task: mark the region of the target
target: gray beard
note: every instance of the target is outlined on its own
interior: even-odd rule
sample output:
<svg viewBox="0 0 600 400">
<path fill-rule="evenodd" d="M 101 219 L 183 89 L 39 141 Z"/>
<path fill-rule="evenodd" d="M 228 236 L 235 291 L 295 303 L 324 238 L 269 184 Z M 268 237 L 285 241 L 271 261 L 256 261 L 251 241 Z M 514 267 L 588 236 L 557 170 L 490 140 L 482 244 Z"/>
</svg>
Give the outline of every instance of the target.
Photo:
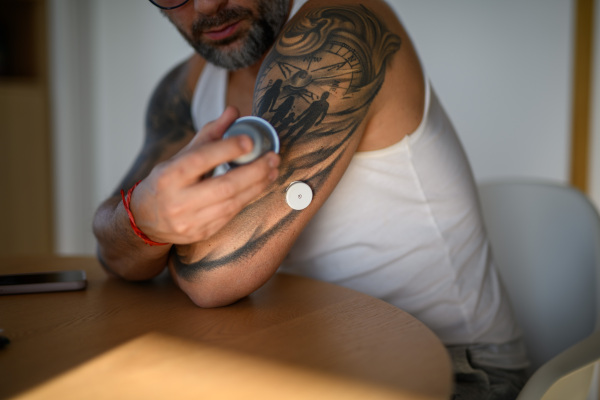
<svg viewBox="0 0 600 400">
<path fill-rule="evenodd" d="M 234 70 L 244 68 L 252 65 L 259 61 L 264 53 L 268 50 L 275 40 L 275 35 L 273 31 L 261 31 L 259 34 L 254 27 L 249 33 L 239 48 L 231 50 L 224 50 L 216 46 L 203 43 L 196 43 L 192 44 L 195 50 L 205 59 L 211 63 L 229 70 Z"/>
<path fill-rule="evenodd" d="M 204 19 L 194 23 L 191 38 L 182 33 L 191 46 L 205 59 L 211 63 L 229 70 L 234 70 L 248 67 L 257 63 L 273 44 L 286 20 L 289 8 L 289 0 L 259 0 L 258 17 L 253 17 L 253 23 L 249 31 L 240 35 L 235 35 L 222 41 L 214 43 L 208 43 L 202 40 L 200 32 L 208 27 L 218 26 L 229 20 L 233 20 L 238 15 L 249 15 L 248 11 L 235 9 L 228 10 L 208 20 Z M 224 48 L 237 40 L 241 41 L 236 49 L 228 50 Z"/>
</svg>

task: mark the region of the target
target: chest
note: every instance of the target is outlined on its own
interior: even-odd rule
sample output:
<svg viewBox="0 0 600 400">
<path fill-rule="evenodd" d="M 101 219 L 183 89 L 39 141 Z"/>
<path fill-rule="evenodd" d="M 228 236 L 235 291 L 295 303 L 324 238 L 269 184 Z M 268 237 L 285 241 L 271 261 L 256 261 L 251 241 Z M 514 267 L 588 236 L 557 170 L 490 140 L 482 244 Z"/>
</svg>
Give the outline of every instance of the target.
<svg viewBox="0 0 600 400">
<path fill-rule="evenodd" d="M 227 80 L 227 85 L 225 99 L 226 106 L 235 106 L 240 112 L 241 116 L 248 116 L 252 114 L 253 100 L 253 95 L 256 77 L 254 74 L 229 72 Z"/>
</svg>

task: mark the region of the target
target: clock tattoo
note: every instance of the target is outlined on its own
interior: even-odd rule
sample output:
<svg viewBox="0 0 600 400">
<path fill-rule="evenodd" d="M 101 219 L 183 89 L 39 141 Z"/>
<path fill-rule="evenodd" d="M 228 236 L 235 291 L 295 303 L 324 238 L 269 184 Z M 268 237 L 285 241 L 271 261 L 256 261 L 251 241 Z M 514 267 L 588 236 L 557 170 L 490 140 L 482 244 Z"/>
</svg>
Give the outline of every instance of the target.
<svg viewBox="0 0 600 400">
<path fill-rule="evenodd" d="M 321 163 L 319 170 L 336 160 L 346 147 L 341 145 L 350 138 L 362 121 L 370 104 L 383 83 L 387 61 L 400 47 L 400 38 L 386 29 L 373 13 L 363 5 L 353 6 L 341 6 L 313 9 L 302 18 L 288 25 L 263 63 L 255 86 L 255 100 L 253 113 L 270 121 L 280 135 L 283 156 L 290 173 L 303 167 L 309 168 Z M 284 158 L 293 145 L 312 143 L 311 148 L 319 149 L 318 153 L 304 154 L 300 160 Z"/>
<path fill-rule="evenodd" d="M 306 182 L 318 197 L 319 189 L 326 181 L 345 152 L 384 81 L 387 61 L 400 49 L 400 37 L 390 32 L 367 7 L 354 5 L 316 8 L 309 11 L 301 18 L 297 17 L 287 24 L 263 63 L 258 75 L 254 93 L 253 114 L 268 119 L 280 136 L 282 162 L 280 168 L 280 176 L 271 189 L 245 208 L 231 223 L 235 230 L 235 250 L 211 253 L 192 263 L 184 263 L 178 253 L 172 260 L 179 276 L 192 280 L 198 271 L 214 269 L 256 253 L 272 238 L 285 230 L 297 217 L 301 211 L 290 210 L 280 215 L 276 221 L 265 222 L 260 216 L 277 205 L 291 177 Z"/>
</svg>

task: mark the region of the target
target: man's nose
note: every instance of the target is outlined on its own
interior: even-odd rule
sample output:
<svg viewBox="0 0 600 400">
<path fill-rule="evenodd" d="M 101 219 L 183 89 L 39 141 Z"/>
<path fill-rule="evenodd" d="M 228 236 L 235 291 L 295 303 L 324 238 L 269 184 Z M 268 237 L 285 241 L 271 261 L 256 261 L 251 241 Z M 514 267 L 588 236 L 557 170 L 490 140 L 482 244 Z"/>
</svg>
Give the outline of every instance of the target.
<svg viewBox="0 0 600 400">
<path fill-rule="evenodd" d="M 206 15 L 214 15 L 228 4 L 228 0 L 194 0 L 194 4 L 195 10 L 199 13 Z"/>
</svg>

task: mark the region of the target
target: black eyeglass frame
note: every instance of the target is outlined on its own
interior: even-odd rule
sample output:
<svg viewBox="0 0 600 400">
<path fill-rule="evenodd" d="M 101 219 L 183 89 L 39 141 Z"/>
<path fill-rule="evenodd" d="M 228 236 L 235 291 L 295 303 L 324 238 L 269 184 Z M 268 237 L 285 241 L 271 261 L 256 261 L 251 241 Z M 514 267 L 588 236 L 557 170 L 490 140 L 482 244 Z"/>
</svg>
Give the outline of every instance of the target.
<svg viewBox="0 0 600 400">
<path fill-rule="evenodd" d="M 156 1 L 152 0 L 149 0 L 152 4 L 159 8 L 163 10 L 172 10 L 180 7 L 186 4 L 189 0 L 184 0 L 179 4 L 175 6 L 167 7 L 159 5 Z"/>
</svg>

